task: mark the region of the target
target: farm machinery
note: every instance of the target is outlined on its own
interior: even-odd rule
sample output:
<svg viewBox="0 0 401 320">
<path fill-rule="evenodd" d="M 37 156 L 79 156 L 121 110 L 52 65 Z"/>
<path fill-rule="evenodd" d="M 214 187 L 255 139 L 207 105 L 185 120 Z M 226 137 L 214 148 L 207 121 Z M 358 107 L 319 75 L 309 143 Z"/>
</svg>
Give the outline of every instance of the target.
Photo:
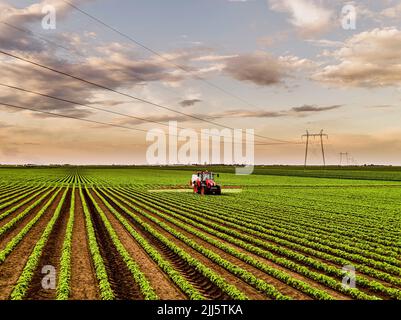
<svg viewBox="0 0 401 320">
<path fill-rule="evenodd" d="M 204 171 L 200 171 L 194 174 L 193 174 L 191 179 L 190 184 L 193 188 L 195 194 L 196 193 L 203 195 L 207 194 L 208 195 L 221 195 L 221 186 L 216 183 L 214 178 L 219 176 L 218 174 L 214 174 L 213 172 Z"/>
</svg>

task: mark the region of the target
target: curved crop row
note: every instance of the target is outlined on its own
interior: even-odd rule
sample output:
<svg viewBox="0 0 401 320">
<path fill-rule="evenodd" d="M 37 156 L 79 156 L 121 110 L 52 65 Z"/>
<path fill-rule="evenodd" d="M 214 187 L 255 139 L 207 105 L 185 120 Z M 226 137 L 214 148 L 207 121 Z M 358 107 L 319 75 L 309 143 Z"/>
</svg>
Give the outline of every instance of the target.
<svg viewBox="0 0 401 320">
<path fill-rule="evenodd" d="M 272 218 L 273 223 L 276 220 L 288 227 L 295 226 L 295 228 L 303 227 L 314 232 L 323 232 L 324 237 L 331 234 L 352 239 L 356 237 L 370 244 L 369 246 L 377 246 L 386 250 L 394 250 L 397 255 L 401 252 L 401 248 L 394 248 L 394 242 L 383 239 L 371 234 L 367 234 L 365 229 L 362 230 L 363 232 L 355 230 L 355 225 L 350 231 L 347 224 L 343 225 L 334 225 L 330 222 L 317 224 L 311 222 L 310 215 L 310 210 L 304 210 L 306 214 L 303 214 L 298 210 L 291 213 L 290 217 L 287 216 L 290 211 L 282 209 L 282 206 L 268 206 L 269 211 L 266 211 L 266 204 L 264 204 L 263 210 L 259 211 L 260 204 L 257 202 L 248 203 L 252 206 L 252 210 L 249 210 L 243 203 L 241 206 L 235 203 L 226 204 L 211 198 L 210 202 L 216 204 L 221 208 L 227 208 L 228 211 L 233 213 L 237 212 L 241 214 L 246 213 L 252 217 L 259 216 Z M 195 199 L 191 199 L 191 204 L 198 206 L 203 204 L 201 200 L 194 202 Z M 292 218 L 296 216 L 296 221 Z M 280 214 L 282 211 L 285 215 Z M 274 213 L 268 212 L 273 211 Z"/>
</svg>

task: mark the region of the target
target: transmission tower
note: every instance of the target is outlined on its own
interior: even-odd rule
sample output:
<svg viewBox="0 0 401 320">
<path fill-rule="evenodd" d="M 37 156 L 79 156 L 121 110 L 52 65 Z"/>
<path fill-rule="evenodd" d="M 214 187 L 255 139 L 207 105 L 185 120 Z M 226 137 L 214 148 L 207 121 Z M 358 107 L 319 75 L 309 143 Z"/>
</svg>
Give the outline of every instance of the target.
<svg viewBox="0 0 401 320">
<path fill-rule="evenodd" d="M 350 161 L 349 154 L 348 152 L 341 152 L 340 155 L 340 166 L 342 166 L 343 161 L 343 157 L 345 157 L 347 164 L 348 166 L 349 164 L 349 159 Z"/>
<path fill-rule="evenodd" d="M 320 138 L 321 151 L 322 153 L 323 165 L 326 166 L 325 154 L 324 150 L 323 137 L 326 137 L 328 140 L 328 135 L 323 133 L 323 129 L 319 132 L 321 133 L 309 133 L 309 131 L 307 130 L 305 135 L 301 136 L 303 137 L 301 138 L 306 137 L 306 141 L 305 160 L 304 165 L 306 168 L 307 162 L 308 153 L 309 145 L 309 140 L 312 136 L 315 140 L 315 138 Z"/>
</svg>

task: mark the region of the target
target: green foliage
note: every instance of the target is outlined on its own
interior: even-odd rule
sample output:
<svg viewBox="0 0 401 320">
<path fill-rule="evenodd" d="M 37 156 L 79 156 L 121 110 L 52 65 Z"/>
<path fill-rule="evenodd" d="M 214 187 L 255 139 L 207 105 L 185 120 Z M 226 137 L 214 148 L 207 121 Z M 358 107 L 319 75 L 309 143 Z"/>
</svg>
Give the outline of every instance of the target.
<svg viewBox="0 0 401 320">
<path fill-rule="evenodd" d="M 101 219 L 104 224 L 106 229 L 109 234 L 112 241 L 114 245 L 126 264 L 132 275 L 135 282 L 139 285 L 141 292 L 146 300 L 154 300 L 158 299 L 149 281 L 141 271 L 137 264 L 131 257 L 121 242 L 116 232 L 107 218 L 103 211 L 97 203 L 87 188 L 86 191 L 95 208 L 97 214 L 99 214 Z"/>
<path fill-rule="evenodd" d="M 108 280 L 108 276 L 106 270 L 97 242 L 93 225 L 91 219 L 90 213 L 85 199 L 81 187 L 79 188 L 80 197 L 85 217 L 85 221 L 87 233 L 89 247 L 95 271 L 99 286 L 100 295 L 103 300 L 113 300 L 115 297 L 110 284 Z"/>
<path fill-rule="evenodd" d="M 149 255 L 157 264 L 184 293 L 192 300 L 203 300 L 204 298 L 197 289 L 196 289 L 172 267 L 170 263 L 163 258 L 156 249 L 155 249 L 138 233 L 134 230 L 123 216 L 116 211 L 106 199 L 98 192 L 94 190 L 98 196 L 103 202 L 107 207 L 116 217 L 133 237 L 139 244 Z"/>
<path fill-rule="evenodd" d="M 62 190 L 60 189 L 54 193 L 48 201 L 30 221 L 26 224 L 22 230 L 7 243 L 4 249 L 0 251 L 0 265 L 4 262 L 6 258 L 15 248 L 32 228 L 42 216 L 43 216 L 47 209 L 52 203 L 58 194 Z M 4 225 L 0 230 L 4 232 L 14 226 L 18 221 L 22 219 L 19 214 L 15 219 L 11 220 L 8 224 Z M 49 193 L 53 191 L 55 189 L 51 189 Z M 28 214 L 24 212 L 20 214 Z"/>
<path fill-rule="evenodd" d="M 60 261 L 60 271 L 57 289 L 57 300 L 66 300 L 69 298 L 71 289 L 70 285 L 71 277 L 71 260 L 72 240 L 74 223 L 75 215 L 75 186 L 73 186 L 71 190 L 71 196 L 69 213 L 69 217 L 62 249 L 62 253 Z"/>
<path fill-rule="evenodd" d="M 50 236 L 54 226 L 58 219 L 68 190 L 66 189 L 63 194 L 53 215 L 53 216 L 47 225 L 43 233 L 33 249 L 33 251 L 29 257 L 27 262 L 10 296 L 12 300 L 22 300 L 25 296 L 28 290 L 30 283 L 39 264 L 42 253 L 45 246 Z"/>
<path fill-rule="evenodd" d="M 136 215 L 131 211 L 124 206 L 117 200 L 115 198 L 119 199 L 125 203 L 125 201 L 118 196 L 113 197 L 112 195 L 108 194 L 108 197 L 116 204 L 126 213 L 137 223 L 145 230 L 158 239 L 181 258 L 185 261 L 190 265 L 194 267 L 223 291 L 229 295 L 234 299 L 242 300 L 247 299 L 246 295 L 241 292 L 234 286 L 227 283 L 224 278 L 223 278 L 205 266 L 200 262 L 182 249 L 180 248 L 171 241 L 158 232 L 148 224 L 144 222 Z M 131 204 L 127 203 L 128 207 Z"/>
<path fill-rule="evenodd" d="M 186 188 L 191 173 L 201 168 L 187 167 L 156 168 L 144 167 L 127 168 L 119 167 L 98 168 L 94 167 L 76 168 L 0 168 L 0 221 L 5 220 L 0 229 L 0 237 L 8 234 L 21 223 L 27 222 L 0 251 L 1 265 L 43 215 L 63 188 L 71 188 L 71 203 L 60 263 L 60 272 L 57 285 L 57 299 L 64 300 L 69 298 L 71 291 L 71 256 L 74 221 L 75 186 L 77 185 L 84 212 L 89 249 L 102 299 L 115 299 L 100 252 L 92 222 L 92 214 L 99 215 L 113 243 L 147 299 L 157 299 L 156 294 L 132 257 L 127 252 L 99 204 L 103 204 L 175 285 L 190 299 L 205 299 L 203 295 L 192 285 L 142 236 L 131 226 L 133 222 L 158 239 L 184 261 L 198 270 L 233 299 L 246 299 L 245 294 L 191 255 L 185 248 L 189 247 L 271 298 L 276 299 L 288 299 L 276 287 L 256 276 L 255 269 L 315 299 L 332 299 L 335 291 L 354 299 L 397 299 L 401 299 L 401 239 L 399 194 L 401 187 L 401 169 L 386 167 L 323 168 L 279 167 L 256 167 L 253 176 L 235 176 L 233 167 L 215 166 L 208 169 L 221 173 L 218 181 L 223 187 L 223 195 L 219 197 L 194 195 L 190 192 L 147 192 L 151 190 L 171 187 Z M 20 299 L 25 296 L 37 264 L 56 220 L 60 212 L 56 211 L 33 250 L 13 292 L 13 299 Z M 341 283 L 344 273 L 342 266 L 352 264 L 356 269 L 356 289 L 346 289 Z M 237 193 L 225 192 L 228 185 L 239 186 L 241 191 Z M 90 212 L 84 196 L 85 191 L 96 212 Z M 171 235 L 178 241 L 168 240 Z"/>
</svg>

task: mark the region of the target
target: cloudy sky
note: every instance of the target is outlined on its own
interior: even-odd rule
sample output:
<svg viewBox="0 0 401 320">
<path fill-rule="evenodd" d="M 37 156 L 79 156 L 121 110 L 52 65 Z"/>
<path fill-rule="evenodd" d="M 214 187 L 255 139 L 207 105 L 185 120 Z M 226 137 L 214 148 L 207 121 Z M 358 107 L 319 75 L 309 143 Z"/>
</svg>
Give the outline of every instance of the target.
<svg viewBox="0 0 401 320">
<path fill-rule="evenodd" d="M 75 6 L 122 32 L 126 37 L 107 28 L 61 0 L 0 0 L 0 123 L 0 163 L 144 163 L 147 146 L 144 131 L 154 128 L 167 129 L 163 124 L 176 119 L 180 127 L 197 129 L 216 127 L 200 118 L 234 128 L 252 128 L 258 136 L 255 154 L 257 163 L 303 164 L 304 148 L 301 138 L 305 131 L 318 132 L 322 129 L 330 136 L 326 142 L 328 163 L 339 164 L 339 152 L 348 152 L 356 163 L 401 164 L 401 1 L 257 0 L 68 0 Z M 29 60 L 97 84 L 97 86 L 29 64 L 3 53 Z M 44 29 L 42 25 L 49 4 L 56 9 L 56 29 Z M 110 126 L 57 117 L 49 113 L 114 124 Z M 311 163 L 319 163 L 318 145 L 313 143 L 311 149 Z M 345 14 L 353 7 L 356 13 L 355 29 Z M 40 110 L 48 114 L 14 108 L 4 104 Z M 279 144 L 275 139 L 293 142 Z M 115 126 L 140 129 L 136 131 Z M 54 100 L 50 96 L 69 101 Z"/>
</svg>

